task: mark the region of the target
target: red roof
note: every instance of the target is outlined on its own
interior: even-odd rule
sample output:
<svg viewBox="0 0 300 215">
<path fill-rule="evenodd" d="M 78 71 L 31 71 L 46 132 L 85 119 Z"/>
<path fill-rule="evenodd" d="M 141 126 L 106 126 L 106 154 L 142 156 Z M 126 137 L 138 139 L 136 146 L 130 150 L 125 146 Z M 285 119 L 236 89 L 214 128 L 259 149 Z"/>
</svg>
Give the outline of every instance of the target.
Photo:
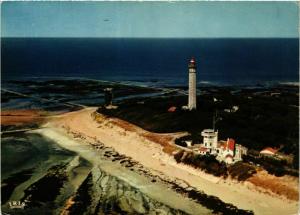
<svg viewBox="0 0 300 215">
<path fill-rule="evenodd" d="M 200 147 L 199 150 L 200 151 L 206 152 L 207 150 L 208 149 L 204 147 Z"/>
<path fill-rule="evenodd" d="M 169 108 L 168 111 L 169 112 L 175 112 L 176 111 L 176 107 L 174 106 L 173 106 Z"/>
<path fill-rule="evenodd" d="M 228 154 L 224 157 L 227 158 L 228 157 L 232 158 L 234 157 L 230 154 Z"/>
<path fill-rule="evenodd" d="M 195 59 L 193 58 L 191 58 L 190 63 L 195 63 Z"/>
<path fill-rule="evenodd" d="M 264 151 L 268 151 L 275 154 L 278 150 L 270 147 L 266 147 L 268 148 L 265 148 L 260 152 Z"/>
<path fill-rule="evenodd" d="M 234 151 L 235 147 L 235 140 L 231 138 L 230 137 L 227 141 L 227 148 L 232 151 Z"/>
</svg>

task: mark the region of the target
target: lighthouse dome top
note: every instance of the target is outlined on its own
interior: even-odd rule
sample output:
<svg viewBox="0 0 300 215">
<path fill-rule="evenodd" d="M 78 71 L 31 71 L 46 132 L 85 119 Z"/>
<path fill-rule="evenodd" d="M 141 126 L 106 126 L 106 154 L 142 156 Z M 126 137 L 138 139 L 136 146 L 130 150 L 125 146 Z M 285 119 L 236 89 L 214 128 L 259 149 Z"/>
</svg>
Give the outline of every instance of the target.
<svg viewBox="0 0 300 215">
<path fill-rule="evenodd" d="M 194 57 L 192 57 L 189 62 L 188 66 L 190 67 L 188 68 L 196 68 L 196 62 Z"/>
</svg>

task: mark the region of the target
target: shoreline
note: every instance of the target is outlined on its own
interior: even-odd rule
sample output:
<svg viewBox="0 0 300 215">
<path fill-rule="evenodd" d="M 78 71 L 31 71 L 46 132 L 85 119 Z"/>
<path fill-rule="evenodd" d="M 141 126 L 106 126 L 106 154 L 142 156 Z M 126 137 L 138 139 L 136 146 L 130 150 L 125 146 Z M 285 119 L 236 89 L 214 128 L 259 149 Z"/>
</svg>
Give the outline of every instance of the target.
<svg viewBox="0 0 300 215">
<path fill-rule="evenodd" d="M 127 164 L 114 162 L 111 158 L 116 159 L 116 152 L 109 147 L 106 147 L 98 142 L 97 147 L 102 146 L 103 157 L 99 154 L 99 150 L 95 149 L 88 141 L 79 141 L 65 134 L 61 129 L 53 128 L 42 128 L 32 132 L 34 133 L 38 133 L 49 139 L 54 141 L 62 147 L 75 152 L 93 164 L 95 168 L 99 168 L 103 171 L 127 183 L 136 188 L 153 199 L 176 209 L 184 211 L 190 214 L 213 214 L 210 210 L 195 202 L 187 198 L 182 197 L 181 195 L 169 189 L 163 181 L 159 181 L 158 178 L 154 181 L 146 170 L 135 162 L 130 159 L 123 156 L 127 162 Z M 115 155 L 113 156 L 108 156 L 108 154 Z M 166 195 L 170 198 L 165 198 Z"/>
<path fill-rule="evenodd" d="M 211 178 L 208 174 L 182 164 L 177 164 L 172 158 L 161 151 L 161 146 L 150 141 L 144 139 L 130 131 L 125 131 L 125 135 L 121 135 L 124 129 L 110 123 L 111 119 L 103 119 L 103 123 L 99 124 L 92 119 L 91 115 L 95 110 L 95 108 L 88 108 L 78 111 L 64 114 L 59 117 L 54 118 L 43 126 L 53 129 L 61 128 L 66 132 L 73 132 L 83 139 L 88 139 L 95 142 L 100 141 L 106 147 L 112 147 L 117 153 L 128 156 L 142 165 L 151 170 L 151 174 L 158 176 L 162 175 L 173 180 L 179 179 L 189 185 L 210 196 L 215 196 L 224 202 L 232 204 L 243 210 L 253 210 L 255 214 L 272 214 L 276 213 L 285 214 L 295 214 L 298 210 L 298 202 L 291 201 L 257 191 L 253 187 L 248 181 L 242 184 L 234 181 L 219 179 L 215 177 Z"/>
<path fill-rule="evenodd" d="M 159 175 L 152 174 L 154 170 L 150 170 L 139 163 L 124 155 L 118 153 L 113 148 L 104 146 L 104 144 L 98 141 L 95 144 L 86 139 L 81 139 L 78 142 L 78 134 L 70 133 L 65 133 L 62 129 L 54 128 L 41 128 L 32 132 L 40 134 L 54 141 L 62 147 L 75 152 L 92 163 L 97 166 L 103 171 L 125 182 L 138 189 L 143 193 L 147 195 L 151 198 L 177 210 L 186 212 L 189 214 L 199 214 L 199 215 L 220 213 L 225 214 L 248 215 L 254 212 L 240 209 L 229 203 L 225 203 L 213 196 L 209 196 L 193 187 L 184 181 L 177 178 L 175 180 L 164 175 L 163 174 Z M 78 151 L 78 146 L 83 147 Z M 164 197 L 168 195 L 168 199 Z"/>
</svg>

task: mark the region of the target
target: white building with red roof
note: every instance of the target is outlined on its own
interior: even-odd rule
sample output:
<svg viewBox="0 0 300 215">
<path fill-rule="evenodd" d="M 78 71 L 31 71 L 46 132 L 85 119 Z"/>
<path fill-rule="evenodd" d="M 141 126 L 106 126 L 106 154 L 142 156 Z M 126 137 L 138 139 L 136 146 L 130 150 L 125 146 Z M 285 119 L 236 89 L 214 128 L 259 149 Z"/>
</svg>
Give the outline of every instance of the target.
<svg viewBox="0 0 300 215">
<path fill-rule="evenodd" d="M 218 131 L 214 131 L 213 129 L 205 129 L 200 133 L 203 137 L 203 142 L 195 151 L 203 155 L 208 154 L 215 155 L 217 160 L 222 161 L 223 161 L 228 164 L 231 164 L 235 162 L 240 161 L 242 160 L 242 156 L 243 154 L 247 154 L 247 148 L 239 144 L 236 144 L 235 140 L 231 138 L 228 138 L 227 141 L 218 141 Z"/>
<path fill-rule="evenodd" d="M 277 152 L 279 150 L 269 147 L 265 148 L 264 149 L 260 151 L 260 155 L 265 156 L 274 156 Z"/>
</svg>

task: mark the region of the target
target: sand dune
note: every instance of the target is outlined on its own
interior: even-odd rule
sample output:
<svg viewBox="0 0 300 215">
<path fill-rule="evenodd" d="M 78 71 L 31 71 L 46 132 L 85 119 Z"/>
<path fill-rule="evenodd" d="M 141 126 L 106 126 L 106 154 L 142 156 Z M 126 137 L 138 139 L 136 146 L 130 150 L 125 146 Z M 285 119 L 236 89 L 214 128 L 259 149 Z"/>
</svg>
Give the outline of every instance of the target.
<svg viewBox="0 0 300 215">
<path fill-rule="evenodd" d="M 215 196 L 227 203 L 231 203 L 241 209 L 249 210 L 253 210 L 255 214 L 277 215 L 284 215 L 297 214 L 298 208 L 298 202 L 288 200 L 285 198 L 259 191 L 255 187 L 252 183 L 248 182 L 240 183 L 230 180 L 225 180 L 212 176 L 188 166 L 181 164 L 177 164 L 173 158 L 162 150 L 162 145 L 155 142 L 155 139 L 147 138 L 147 131 L 133 125 L 129 128 L 125 128 L 116 123 L 116 119 L 107 118 L 103 116 L 99 115 L 97 123 L 92 116 L 96 108 L 87 108 L 82 110 L 61 115 L 61 117 L 56 117 L 49 121 L 45 126 L 52 129 L 57 130 L 64 131 L 67 136 L 68 131 L 83 139 L 88 139 L 91 141 L 100 141 L 106 145 L 115 149 L 118 153 L 123 154 L 132 158 L 151 170 L 153 174 L 156 174 L 174 180 L 179 179 L 187 184 L 197 188 L 198 190 L 203 191 L 207 194 Z M 165 134 L 166 140 L 172 142 L 171 134 Z"/>
</svg>

